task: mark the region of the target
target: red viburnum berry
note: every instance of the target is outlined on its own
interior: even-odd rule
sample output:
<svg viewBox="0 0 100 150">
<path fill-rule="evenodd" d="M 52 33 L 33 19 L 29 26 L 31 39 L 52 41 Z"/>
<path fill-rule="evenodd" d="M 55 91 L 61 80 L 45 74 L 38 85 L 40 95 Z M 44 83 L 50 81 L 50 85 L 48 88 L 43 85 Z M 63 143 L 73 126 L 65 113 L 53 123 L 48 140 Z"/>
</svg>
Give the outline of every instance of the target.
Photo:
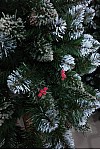
<svg viewBox="0 0 100 150">
<path fill-rule="evenodd" d="M 46 91 L 45 92 L 44 90 L 43 95 L 46 95 Z"/>
<path fill-rule="evenodd" d="M 42 93 L 39 93 L 38 96 L 39 98 L 42 97 Z"/>
<path fill-rule="evenodd" d="M 66 74 L 62 74 L 62 76 L 61 74 L 62 78 L 66 78 Z"/>
<path fill-rule="evenodd" d="M 61 73 L 61 74 L 65 74 L 65 72 L 62 68 Z"/>
<path fill-rule="evenodd" d="M 42 88 L 39 92 L 43 94 L 44 92 L 44 90 Z"/>
<path fill-rule="evenodd" d="M 44 87 L 43 90 L 46 91 L 48 90 L 48 87 Z"/>
</svg>

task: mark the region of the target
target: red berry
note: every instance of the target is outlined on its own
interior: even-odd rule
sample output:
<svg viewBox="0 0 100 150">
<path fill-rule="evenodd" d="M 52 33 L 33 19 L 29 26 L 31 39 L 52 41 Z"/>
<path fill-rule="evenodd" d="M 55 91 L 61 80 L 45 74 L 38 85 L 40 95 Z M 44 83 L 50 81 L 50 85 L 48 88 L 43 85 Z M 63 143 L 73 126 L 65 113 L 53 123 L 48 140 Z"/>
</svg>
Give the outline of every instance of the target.
<svg viewBox="0 0 100 150">
<path fill-rule="evenodd" d="M 45 92 L 44 90 L 43 95 L 46 95 L 46 91 Z"/>
<path fill-rule="evenodd" d="M 42 93 L 39 93 L 38 96 L 39 98 L 42 97 Z"/>
<path fill-rule="evenodd" d="M 44 87 L 43 90 L 46 91 L 49 89 L 46 87 Z"/>
<path fill-rule="evenodd" d="M 44 92 L 44 90 L 42 88 L 39 92 L 43 94 Z"/>
<path fill-rule="evenodd" d="M 66 78 L 66 74 L 62 74 L 62 76 L 61 74 L 62 78 Z"/>
<path fill-rule="evenodd" d="M 61 70 L 61 74 L 65 73 L 65 71 L 63 70 Z"/>
</svg>

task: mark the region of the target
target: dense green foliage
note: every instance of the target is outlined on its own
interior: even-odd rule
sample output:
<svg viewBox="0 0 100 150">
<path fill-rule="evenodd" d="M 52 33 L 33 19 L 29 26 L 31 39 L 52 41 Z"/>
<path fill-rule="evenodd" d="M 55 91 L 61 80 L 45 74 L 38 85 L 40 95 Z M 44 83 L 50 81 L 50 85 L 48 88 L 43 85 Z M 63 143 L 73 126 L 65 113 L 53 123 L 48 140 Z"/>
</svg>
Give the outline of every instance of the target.
<svg viewBox="0 0 100 150">
<path fill-rule="evenodd" d="M 92 88 L 89 88 L 82 82 L 81 77 L 89 71 L 92 67 L 90 57 L 92 53 L 85 56 L 81 54 L 82 41 L 84 37 L 83 33 L 79 38 L 71 38 L 71 34 L 75 31 L 73 22 L 78 16 L 80 12 L 77 12 L 76 16 L 71 15 L 69 9 L 78 4 L 79 0 L 62 0 L 46 0 L 0 0 L 0 15 L 1 19 L 0 30 L 0 97 L 0 148 L 69 148 L 73 148 L 73 143 L 71 145 L 67 136 L 69 129 L 74 128 L 78 130 L 86 130 L 88 127 L 87 123 L 83 125 L 79 125 L 84 115 L 84 111 L 91 108 L 95 108 L 95 99 L 96 101 L 95 93 Z M 99 44 L 96 42 L 96 51 Z"/>
</svg>

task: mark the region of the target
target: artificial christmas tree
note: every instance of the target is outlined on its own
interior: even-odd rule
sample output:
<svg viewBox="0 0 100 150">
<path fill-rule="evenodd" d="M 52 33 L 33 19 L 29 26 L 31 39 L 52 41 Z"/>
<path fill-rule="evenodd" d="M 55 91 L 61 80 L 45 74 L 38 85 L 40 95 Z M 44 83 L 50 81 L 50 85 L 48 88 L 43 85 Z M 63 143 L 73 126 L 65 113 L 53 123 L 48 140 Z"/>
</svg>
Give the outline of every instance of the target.
<svg viewBox="0 0 100 150">
<path fill-rule="evenodd" d="M 0 13 L 1 18 L 0 21 L 0 83 L 0 147 L 5 148 L 74 148 L 74 141 L 72 137 L 71 129 L 73 128 L 77 130 L 84 131 L 88 129 L 87 119 L 96 109 L 100 107 L 100 103 L 96 97 L 96 93 L 95 90 L 85 84 L 82 80 L 83 75 L 94 71 L 100 63 L 97 59 L 99 56 L 98 50 L 100 43 L 88 33 L 86 28 L 93 18 L 95 14 L 95 10 L 89 7 L 91 0 L 82 0 L 84 1 L 76 0 L 50 0 L 9 0 L 1 0 Z"/>
<path fill-rule="evenodd" d="M 95 0 L 91 2 L 91 6 L 95 11 L 95 15 L 92 21 L 88 24 L 87 23 L 86 30 L 88 31 L 85 31 L 91 33 L 91 35 L 100 42 L 100 20 L 99 22 L 100 18 L 100 8 L 99 10 L 100 6 L 100 2 L 99 0 Z M 84 78 L 87 83 L 88 84 L 92 86 L 96 89 L 99 90 L 98 93 L 100 90 L 100 75 L 99 77 L 100 71 L 100 65 L 99 66 L 97 65 L 98 66 L 96 70 L 93 72 L 89 74 L 85 75 L 84 74 Z M 98 58 L 95 63 L 99 63 L 100 64 L 100 48 L 96 51 L 99 53 L 94 56 L 97 57 L 98 57 Z"/>
</svg>

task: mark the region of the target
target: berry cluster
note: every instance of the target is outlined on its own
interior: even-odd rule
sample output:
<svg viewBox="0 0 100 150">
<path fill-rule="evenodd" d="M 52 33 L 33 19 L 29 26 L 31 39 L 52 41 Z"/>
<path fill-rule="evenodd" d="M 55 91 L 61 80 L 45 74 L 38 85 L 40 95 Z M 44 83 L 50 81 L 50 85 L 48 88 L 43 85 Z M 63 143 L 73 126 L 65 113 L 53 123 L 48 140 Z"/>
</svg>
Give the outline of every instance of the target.
<svg viewBox="0 0 100 150">
<path fill-rule="evenodd" d="M 66 76 L 65 71 L 63 70 L 61 70 L 61 74 L 62 80 L 65 80 Z"/>
<path fill-rule="evenodd" d="M 39 98 L 43 96 L 44 94 L 45 96 L 48 89 L 49 88 L 45 87 L 44 88 L 40 90 L 38 96 Z"/>
</svg>

